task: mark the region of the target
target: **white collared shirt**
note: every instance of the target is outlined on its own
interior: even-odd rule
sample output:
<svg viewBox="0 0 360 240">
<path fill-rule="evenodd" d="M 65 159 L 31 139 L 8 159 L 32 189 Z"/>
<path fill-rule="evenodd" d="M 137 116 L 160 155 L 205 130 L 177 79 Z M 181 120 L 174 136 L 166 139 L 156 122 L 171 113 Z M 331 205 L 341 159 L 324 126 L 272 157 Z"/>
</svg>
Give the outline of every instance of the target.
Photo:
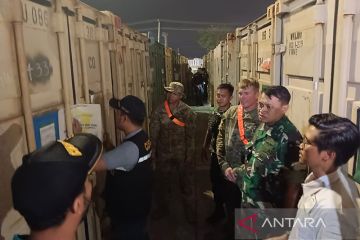
<svg viewBox="0 0 360 240">
<path fill-rule="evenodd" d="M 354 182 L 343 174 L 340 167 L 336 171 L 330 174 L 317 178 L 316 179 L 312 172 L 306 179 L 304 184 L 302 184 L 303 190 L 303 194 L 298 204 L 298 210 L 296 218 L 314 220 L 316 226 L 314 227 L 294 225 L 290 234 L 289 239 L 342 239 L 348 237 L 354 238 L 359 233 L 359 222 L 358 215 L 359 207 L 356 201 L 359 197 L 359 193 Z"/>
</svg>

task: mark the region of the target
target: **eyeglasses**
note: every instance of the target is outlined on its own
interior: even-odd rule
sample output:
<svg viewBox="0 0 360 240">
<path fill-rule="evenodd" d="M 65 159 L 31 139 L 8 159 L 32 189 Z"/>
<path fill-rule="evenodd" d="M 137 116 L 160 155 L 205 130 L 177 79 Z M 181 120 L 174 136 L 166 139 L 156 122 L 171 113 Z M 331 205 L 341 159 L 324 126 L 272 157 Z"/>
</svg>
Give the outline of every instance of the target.
<svg viewBox="0 0 360 240">
<path fill-rule="evenodd" d="M 303 136 L 303 139 L 302 144 L 306 145 L 310 145 L 314 146 L 316 145 L 305 136 Z"/>
</svg>

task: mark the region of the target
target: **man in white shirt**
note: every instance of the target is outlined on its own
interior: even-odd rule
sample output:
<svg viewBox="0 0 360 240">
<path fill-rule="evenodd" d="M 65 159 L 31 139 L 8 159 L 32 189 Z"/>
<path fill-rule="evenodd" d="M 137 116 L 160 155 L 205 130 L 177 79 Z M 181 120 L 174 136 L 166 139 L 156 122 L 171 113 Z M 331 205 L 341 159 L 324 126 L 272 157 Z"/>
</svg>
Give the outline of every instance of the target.
<svg viewBox="0 0 360 240">
<path fill-rule="evenodd" d="M 295 223 L 290 233 L 274 239 L 351 239 L 358 238 L 359 230 L 358 212 L 359 208 L 357 201 L 359 198 L 359 193 L 354 182 L 342 172 L 341 166 L 347 163 L 357 150 L 360 142 L 360 135 L 357 126 L 348 119 L 339 117 L 331 113 L 314 115 L 309 120 L 309 125 L 304 135 L 304 140 L 301 145 L 300 156 L 300 161 L 305 162 L 312 171 L 303 184 L 303 194 L 298 204 L 298 210 L 296 218 L 300 220 L 311 219 L 316 223 L 311 226 L 303 226 Z"/>
</svg>

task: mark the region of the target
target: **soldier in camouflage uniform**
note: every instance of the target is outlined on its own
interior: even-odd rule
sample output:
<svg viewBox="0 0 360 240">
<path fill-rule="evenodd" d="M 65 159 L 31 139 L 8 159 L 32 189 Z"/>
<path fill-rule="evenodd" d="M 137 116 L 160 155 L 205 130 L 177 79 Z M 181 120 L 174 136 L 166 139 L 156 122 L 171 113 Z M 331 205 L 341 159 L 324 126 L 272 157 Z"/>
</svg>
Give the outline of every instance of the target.
<svg viewBox="0 0 360 240">
<path fill-rule="evenodd" d="M 234 170 L 237 177 L 237 182 L 243 193 L 243 207 L 267 208 L 270 207 L 296 207 L 296 203 L 299 196 L 299 191 L 300 184 L 304 179 L 306 172 L 293 169 L 292 164 L 298 161 L 299 144 L 301 143 L 301 136 L 299 132 L 289 119 L 285 116 L 291 96 L 287 89 L 282 86 L 271 86 L 263 92 L 259 102 L 259 118 L 262 123 L 256 131 L 252 141 L 245 147 L 248 151 L 247 162 Z"/>
<path fill-rule="evenodd" d="M 179 82 L 172 82 L 165 89 L 167 93 L 167 99 L 152 113 L 150 124 L 150 136 L 153 146 L 152 158 L 156 165 L 154 189 L 155 191 L 155 204 L 157 207 L 153 214 L 153 218 L 159 218 L 168 214 L 169 207 L 170 195 L 173 185 L 180 188 L 186 216 L 188 221 L 192 224 L 195 220 L 195 205 L 194 178 L 193 171 L 195 166 L 193 157 L 195 145 L 194 139 L 196 115 L 187 104 L 181 101 L 184 94 L 184 86 Z"/>
<path fill-rule="evenodd" d="M 226 195 L 226 205 L 230 227 L 229 231 L 233 233 L 234 209 L 240 207 L 241 203 L 241 192 L 235 182 L 236 178 L 234 174 L 233 169 L 242 165 L 245 158 L 245 148 L 244 139 L 251 139 L 259 123 L 257 110 L 257 106 L 259 94 L 259 84 L 257 80 L 253 79 L 244 79 L 239 83 L 238 96 L 239 94 L 240 105 L 230 107 L 223 115 L 219 128 L 216 145 L 216 152 L 220 167 L 227 180 L 225 189 Z M 239 129 L 238 113 L 242 116 L 241 120 L 243 133 L 241 136 Z"/>
<path fill-rule="evenodd" d="M 216 100 L 218 107 L 216 107 L 210 116 L 208 123 L 208 127 L 204 141 L 202 149 L 202 157 L 203 161 L 208 161 L 209 157 L 206 155 L 209 149 L 211 154 L 210 159 L 211 163 L 210 168 L 210 178 L 212 186 L 212 190 L 214 197 L 215 207 L 214 211 L 211 216 L 206 219 L 210 223 L 214 223 L 220 220 L 225 217 L 225 213 L 223 205 L 225 201 L 225 196 L 224 192 L 225 188 L 224 184 L 225 180 L 221 171 L 216 154 L 216 140 L 218 133 L 218 129 L 223 113 L 228 110 L 231 105 L 231 101 L 234 88 L 231 84 L 227 83 L 221 83 L 217 88 L 216 96 Z"/>
</svg>

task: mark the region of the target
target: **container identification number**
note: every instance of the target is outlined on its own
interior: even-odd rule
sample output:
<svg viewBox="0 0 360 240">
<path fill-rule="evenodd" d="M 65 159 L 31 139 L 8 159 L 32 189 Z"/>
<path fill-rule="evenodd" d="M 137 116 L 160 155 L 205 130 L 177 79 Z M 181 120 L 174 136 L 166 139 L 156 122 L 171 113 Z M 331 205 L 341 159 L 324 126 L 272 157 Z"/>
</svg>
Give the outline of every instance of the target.
<svg viewBox="0 0 360 240">
<path fill-rule="evenodd" d="M 289 45 L 289 55 L 293 56 L 297 56 L 299 53 L 299 49 L 301 49 L 304 45 L 303 32 L 294 32 L 290 34 Z"/>
<path fill-rule="evenodd" d="M 50 63 L 48 58 L 42 55 L 39 55 L 33 58 L 28 58 L 28 64 L 27 69 L 28 75 L 30 82 L 34 83 L 41 82 L 46 82 L 51 79 L 50 78 L 53 72 L 53 69 Z"/>
<path fill-rule="evenodd" d="M 23 1 L 22 4 L 23 19 L 24 23 L 28 24 L 34 27 L 36 27 L 42 29 L 47 29 L 49 24 L 49 16 L 48 9 L 45 7 L 32 3 L 28 1 Z"/>
</svg>

